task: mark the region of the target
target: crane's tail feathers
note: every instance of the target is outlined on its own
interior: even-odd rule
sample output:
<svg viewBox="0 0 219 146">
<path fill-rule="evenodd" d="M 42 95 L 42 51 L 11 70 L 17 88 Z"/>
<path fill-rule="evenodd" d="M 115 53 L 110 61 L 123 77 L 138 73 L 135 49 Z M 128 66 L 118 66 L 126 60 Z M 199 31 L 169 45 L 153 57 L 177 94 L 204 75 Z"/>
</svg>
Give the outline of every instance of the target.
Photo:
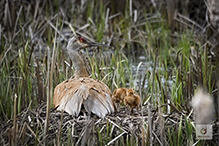
<svg viewBox="0 0 219 146">
<path fill-rule="evenodd" d="M 76 90 L 69 90 L 67 94 L 63 97 L 59 105 L 58 110 L 63 110 L 74 116 L 78 116 L 81 110 L 81 107 L 83 103 L 84 105 L 85 110 L 89 113 L 91 113 L 91 112 L 95 114 L 99 117 L 105 117 L 106 115 L 114 112 L 114 105 L 111 98 L 110 94 L 104 93 L 97 90 L 99 89 L 93 88 L 89 88 L 89 86 L 84 84 L 83 84 Z"/>
<path fill-rule="evenodd" d="M 61 111 L 62 109 L 70 114 L 74 116 L 78 116 L 81 110 L 81 106 L 83 102 L 83 100 L 86 100 L 88 98 L 89 94 L 88 86 L 86 85 L 82 85 L 74 92 L 70 92 L 66 95 L 65 96 L 61 101 L 59 106 L 58 109 L 59 110 Z"/>
<path fill-rule="evenodd" d="M 106 96 L 106 99 L 102 97 L 104 97 L 104 96 L 100 94 L 96 94 L 96 91 L 94 90 L 89 92 L 92 94 L 86 99 L 88 100 L 84 100 L 84 101 L 83 105 L 84 103 L 85 109 L 89 112 L 91 112 L 95 114 L 99 117 L 103 117 L 102 118 L 106 116 L 106 115 L 111 113 L 114 112 L 114 108 L 112 104 L 112 101 L 110 95 Z"/>
<path fill-rule="evenodd" d="M 109 108 L 111 112 L 114 112 L 115 110 L 115 106 L 111 97 L 109 94 L 105 93 L 106 98 L 107 96 L 106 100 L 107 98 L 107 103 Z"/>
</svg>

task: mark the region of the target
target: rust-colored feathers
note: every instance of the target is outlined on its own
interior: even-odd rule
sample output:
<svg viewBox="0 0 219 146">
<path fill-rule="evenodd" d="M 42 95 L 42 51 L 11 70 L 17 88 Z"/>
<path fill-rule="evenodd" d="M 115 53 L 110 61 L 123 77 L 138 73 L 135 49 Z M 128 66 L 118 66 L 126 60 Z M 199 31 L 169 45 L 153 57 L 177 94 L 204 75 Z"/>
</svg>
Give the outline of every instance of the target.
<svg viewBox="0 0 219 146">
<path fill-rule="evenodd" d="M 139 95 L 135 94 L 134 95 L 134 90 L 132 89 L 128 89 L 126 93 L 126 96 L 124 98 L 124 104 L 130 106 L 130 110 L 132 111 L 134 107 L 135 108 L 139 109 L 140 102 L 140 98 Z"/>
<path fill-rule="evenodd" d="M 57 110 L 63 110 L 74 116 L 78 116 L 81 111 L 82 105 L 86 111 L 90 114 L 92 113 L 97 115 L 99 117 L 104 117 L 108 114 L 112 113 L 116 110 L 113 102 L 121 103 L 120 104 L 124 102 L 124 104 L 130 106 L 131 112 L 134 107 L 139 108 L 140 102 L 140 97 L 134 93 L 133 89 L 120 88 L 115 90 L 112 97 L 111 92 L 107 85 L 100 81 L 93 79 L 89 77 L 88 66 L 86 61 L 79 52 L 83 48 L 94 46 L 98 46 L 109 47 L 106 45 L 87 41 L 79 35 L 75 34 L 69 41 L 67 47 L 68 54 L 72 61 L 74 69 L 74 78 L 64 81 L 58 85 L 56 87 L 54 91 L 53 103 L 54 107 L 58 107 Z"/>
<path fill-rule="evenodd" d="M 89 114 L 92 113 L 96 114 L 99 117 L 103 117 L 109 114 L 114 112 L 114 105 L 110 89 L 103 82 L 90 78 L 87 66 L 85 61 L 79 53 L 80 49 L 92 46 L 103 46 L 107 47 L 107 45 L 97 43 L 93 42 L 89 42 L 83 38 L 79 35 L 75 34 L 69 41 L 67 47 L 68 54 L 71 59 L 73 63 L 74 71 L 74 78 L 65 81 L 56 86 L 54 93 L 53 101 L 54 107 L 58 106 L 57 110 L 63 110 L 74 116 L 78 116 L 80 112 L 83 104 L 85 109 Z"/>
<path fill-rule="evenodd" d="M 113 100 L 114 102 L 122 104 L 125 96 L 126 96 L 127 89 L 125 88 L 117 88 L 119 89 L 115 89 L 113 93 Z"/>
<path fill-rule="evenodd" d="M 113 97 L 113 101 L 116 103 L 123 104 L 129 106 L 131 111 L 133 111 L 133 108 L 137 107 L 135 108 L 139 109 L 139 107 L 141 100 L 139 96 L 140 95 L 135 94 L 135 91 L 134 90 L 130 88 L 131 89 L 123 88 L 117 88 L 119 89 L 115 89 L 112 96 Z"/>
<path fill-rule="evenodd" d="M 58 110 L 62 109 L 70 114 L 74 116 L 78 116 L 81 110 L 82 104 L 83 104 L 86 111 L 91 112 L 95 114 L 99 117 L 103 117 L 108 114 L 114 112 L 114 106 L 111 97 L 111 92 L 110 90 L 103 82 L 95 80 L 91 78 L 87 77 L 81 77 L 83 78 L 78 78 L 70 79 L 61 83 L 55 88 L 54 93 L 54 98 L 53 102 L 55 107 L 59 105 Z"/>
</svg>

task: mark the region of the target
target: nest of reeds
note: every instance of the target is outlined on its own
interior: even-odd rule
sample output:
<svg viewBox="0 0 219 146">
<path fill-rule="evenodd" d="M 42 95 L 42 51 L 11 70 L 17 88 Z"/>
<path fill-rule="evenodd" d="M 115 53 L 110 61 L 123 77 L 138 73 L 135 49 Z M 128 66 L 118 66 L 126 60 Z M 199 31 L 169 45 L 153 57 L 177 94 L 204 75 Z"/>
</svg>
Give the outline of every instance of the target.
<svg viewBox="0 0 219 146">
<path fill-rule="evenodd" d="M 45 103 L 35 109 L 31 110 L 27 109 L 21 112 L 14 120 L 10 120 L 2 126 L 0 130 L 1 144 L 4 145 L 9 145 L 13 144 L 20 145 L 41 145 L 45 143 L 53 145 L 55 144 L 60 145 L 60 144 L 69 145 L 102 145 L 100 144 L 109 145 L 128 145 L 130 144 L 145 145 L 152 142 L 154 144 L 160 144 L 170 135 L 167 135 L 169 129 L 178 129 L 182 115 L 177 111 L 173 112 L 168 115 L 160 114 L 158 109 L 152 110 L 146 106 L 142 106 L 140 111 L 134 110 L 132 114 L 126 107 L 121 107 L 117 109 L 117 113 L 112 114 L 105 117 L 101 119 L 94 115 L 88 116 L 86 112 L 81 112 L 80 116 L 76 118 L 64 112 L 60 112 L 53 109 L 50 110 L 47 135 L 44 131 L 46 120 L 46 105 Z M 214 142 L 218 142 L 216 143 L 219 144 L 219 140 L 217 130 L 218 128 L 215 124 L 214 129 Z M 186 125 L 182 125 L 182 131 L 185 130 Z M 151 133 L 151 137 L 149 136 Z"/>
</svg>

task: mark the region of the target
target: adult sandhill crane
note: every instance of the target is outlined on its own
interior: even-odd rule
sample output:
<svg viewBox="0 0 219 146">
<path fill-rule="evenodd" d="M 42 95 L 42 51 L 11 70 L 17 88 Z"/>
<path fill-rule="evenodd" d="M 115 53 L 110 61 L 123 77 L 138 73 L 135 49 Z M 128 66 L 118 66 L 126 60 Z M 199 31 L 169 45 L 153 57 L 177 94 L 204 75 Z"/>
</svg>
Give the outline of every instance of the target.
<svg viewBox="0 0 219 146">
<path fill-rule="evenodd" d="M 111 92 L 107 85 L 101 81 L 90 78 L 88 71 L 86 67 L 86 63 L 83 58 L 79 53 L 81 49 L 92 46 L 97 46 L 110 47 L 106 45 L 88 41 L 83 38 L 80 35 L 76 34 L 68 41 L 67 50 L 70 57 L 72 61 L 74 69 L 74 78 L 64 81 L 55 87 L 53 101 L 54 108 L 58 106 L 57 110 L 63 110 L 74 116 L 78 116 L 80 112 L 83 104 L 85 109 L 89 114 L 91 113 L 95 114 L 100 118 L 104 117 L 108 114 L 113 113 L 115 110 Z"/>
</svg>

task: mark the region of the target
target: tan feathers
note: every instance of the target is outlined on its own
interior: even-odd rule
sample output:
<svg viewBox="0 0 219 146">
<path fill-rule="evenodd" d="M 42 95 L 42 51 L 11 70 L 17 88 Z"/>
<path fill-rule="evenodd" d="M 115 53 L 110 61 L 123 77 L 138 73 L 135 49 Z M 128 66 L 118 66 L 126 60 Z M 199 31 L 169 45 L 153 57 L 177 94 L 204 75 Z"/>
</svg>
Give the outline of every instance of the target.
<svg viewBox="0 0 219 146">
<path fill-rule="evenodd" d="M 74 116 L 78 116 L 80 112 L 83 104 L 85 110 L 89 113 L 93 113 L 100 117 L 103 117 L 115 111 L 114 103 L 113 103 L 110 89 L 101 81 L 95 80 L 89 77 L 89 69 L 88 60 L 83 58 L 79 51 L 84 48 L 92 46 L 102 46 L 109 47 L 106 45 L 88 41 L 79 35 L 75 34 L 69 41 L 67 47 L 68 54 L 72 61 L 74 69 L 74 79 L 70 79 L 63 82 L 56 86 L 54 93 L 53 101 L 54 107 L 58 107 L 57 110 L 63 110 Z"/>
<path fill-rule="evenodd" d="M 119 89 L 115 89 L 113 93 L 113 97 L 112 95 L 113 99 L 114 102 L 122 104 L 125 96 L 126 96 L 127 89 L 125 88 L 117 88 Z"/>
<path fill-rule="evenodd" d="M 134 94 L 134 90 L 132 89 L 128 89 L 126 93 L 126 96 L 124 98 L 124 104 L 130 106 L 130 110 L 133 111 L 133 108 L 135 108 L 139 109 L 140 101 L 140 97 L 136 94 Z"/>
<path fill-rule="evenodd" d="M 54 107 L 55 107 L 59 106 L 57 110 L 63 110 L 74 116 L 78 116 L 81 110 L 82 103 L 84 106 L 86 111 L 89 113 L 91 112 L 95 114 L 99 117 L 103 117 L 108 114 L 114 112 L 114 105 L 112 101 L 111 92 L 110 90 L 103 82 L 95 80 L 91 78 L 87 77 L 82 77 L 84 78 L 78 78 L 70 79 L 61 83 L 55 88 L 54 93 L 54 97 L 53 101 Z"/>
<path fill-rule="evenodd" d="M 140 97 L 136 94 L 135 93 L 133 89 L 121 88 L 117 88 L 119 89 L 115 89 L 113 93 L 113 101 L 116 103 L 120 103 L 120 104 L 124 103 L 124 104 L 129 106 L 131 111 L 136 107 L 138 109 L 139 109 L 140 101 Z"/>
</svg>

